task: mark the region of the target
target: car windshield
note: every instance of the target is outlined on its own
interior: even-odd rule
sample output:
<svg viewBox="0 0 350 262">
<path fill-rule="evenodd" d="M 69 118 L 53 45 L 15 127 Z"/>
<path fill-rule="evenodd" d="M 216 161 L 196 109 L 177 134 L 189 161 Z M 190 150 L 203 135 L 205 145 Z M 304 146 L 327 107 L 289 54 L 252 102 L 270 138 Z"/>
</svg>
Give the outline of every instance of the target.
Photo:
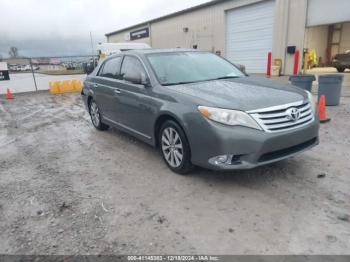
<svg viewBox="0 0 350 262">
<path fill-rule="evenodd" d="M 216 55 L 208 52 L 193 52 L 186 51 L 182 52 L 160 53 L 146 55 L 158 79 L 162 85 L 170 85 L 190 83 L 204 81 L 220 79 L 243 77 L 246 75 L 232 64 Z"/>
</svg>

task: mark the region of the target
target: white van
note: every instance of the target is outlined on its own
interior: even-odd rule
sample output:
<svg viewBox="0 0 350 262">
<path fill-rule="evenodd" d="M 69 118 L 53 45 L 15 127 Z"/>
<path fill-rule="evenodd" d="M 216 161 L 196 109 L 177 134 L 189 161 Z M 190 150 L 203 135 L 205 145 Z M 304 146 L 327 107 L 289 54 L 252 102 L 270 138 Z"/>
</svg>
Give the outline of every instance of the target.
<svg viewBox="0 0 350 262">
<path fill-rule="evenodd" d="M 139 49 L 146 49 L 151 48 L 148 44 L 144 43 L 99 43 L 97 47 L 99 54 L 100 60 L 101 60 L 108 56 L 119 53 L 123 51 Z"/>
</svg>

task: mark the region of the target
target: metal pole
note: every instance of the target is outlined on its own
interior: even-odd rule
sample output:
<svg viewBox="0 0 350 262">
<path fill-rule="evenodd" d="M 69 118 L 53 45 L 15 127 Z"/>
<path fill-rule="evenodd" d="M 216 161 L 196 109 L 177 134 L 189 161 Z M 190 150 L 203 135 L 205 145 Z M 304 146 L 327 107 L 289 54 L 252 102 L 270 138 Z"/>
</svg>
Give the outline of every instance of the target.
<svg viewBox="0 0 350 262">
<path fill-rule="evenodd" d="M 92 33 L 90 30 L 90 36 L 91 48 L 92 54 L 93 64 L 95 64 L 94 54 L 93 43 Z"/>
<path fill-rule="evenodd" d="M 149 37 L 149 42 L 152 49 L 152 36 L 151 27 L 151 23 L 148 23 Z"/>
<path fill-rule="evenodd" d="M 90 30 L 90 40 L 91 44 L 92 56 L 94 55 L 93 42 L 92 33 Z"/>
<path fill-rule="evenodd" d="M 30 65 L 33 78 L 35 86 L 36 91 L 38 91 L 36 80 L 34 72 L 32 63 L 32 59 L 30 57 L 29 59 Z"/>
<path fill-rule="evenodd" d="M 294 56 L 294 62 L 293 75 L 297 75 L 299 70 L 299 55 L 300 53 L 298 49 L 296 49 Z"/>
<path fill-rule="evenodd" d="M 270 52 L 268 52 L 268 56 L 267 69 L 267 77 L 270 78 L 271 74 L 272 57 L 272 53 Z"/>
</svg>

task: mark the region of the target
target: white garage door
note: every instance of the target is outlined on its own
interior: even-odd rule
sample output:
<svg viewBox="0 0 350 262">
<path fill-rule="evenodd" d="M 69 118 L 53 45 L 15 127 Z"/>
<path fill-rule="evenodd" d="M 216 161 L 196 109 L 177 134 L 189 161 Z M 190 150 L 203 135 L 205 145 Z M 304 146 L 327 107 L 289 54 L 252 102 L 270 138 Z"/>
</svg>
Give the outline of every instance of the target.
<svg viewBox="0 0 350 262">
<path fill-rule="evenodd" d="M 262 73 L 266 72 L 267 58 L 267 54 L 272 48 L 274 12 L 274 1 L 264 1 L 264 2 L 242 7 L 227 11 L 226 16 L 226 57 L 232 62 L 245 65 L 248 73 Z"/>
<path fill-rule="evenodd" d="M 329 24 L 344 22 L 350 21 L 350 0 L 332 0 L 334 1 L 326 0 L 308 0 L 307 17 L 307 26 L 313 26 Z"/>
</svg>

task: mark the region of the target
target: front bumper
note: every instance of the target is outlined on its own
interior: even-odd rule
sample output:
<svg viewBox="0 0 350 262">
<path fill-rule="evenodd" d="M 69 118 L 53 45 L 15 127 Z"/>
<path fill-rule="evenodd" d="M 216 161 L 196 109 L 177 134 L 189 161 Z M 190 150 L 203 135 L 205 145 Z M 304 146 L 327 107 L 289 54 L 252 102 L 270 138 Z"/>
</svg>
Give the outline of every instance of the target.
<svg viewBox="0 0 350 262">
<path fill-rule="evenodd" d="M 197 127 L 186 128 L 191 148 L 191 159 L 193 164 L 214 170 L 224 170 L 249 169 L 281 160 L 297 154 L 316 146 L 319 142 L 318 136 L 319 126 L 319 120 L 316 116 L 314 121 L 305 126 L 289 131 L 274 133 L 268 133 L 263 131 L 250 128 L 237 126 L 238 127 L 227 126 L 204 119 L 191 122 Z M 234 160 L 228 164 L 214 163 L 213 158 L 222 155 L 233 155 Z M 201 127 L 198 131 L 198 125 Z"/>
</svg>

